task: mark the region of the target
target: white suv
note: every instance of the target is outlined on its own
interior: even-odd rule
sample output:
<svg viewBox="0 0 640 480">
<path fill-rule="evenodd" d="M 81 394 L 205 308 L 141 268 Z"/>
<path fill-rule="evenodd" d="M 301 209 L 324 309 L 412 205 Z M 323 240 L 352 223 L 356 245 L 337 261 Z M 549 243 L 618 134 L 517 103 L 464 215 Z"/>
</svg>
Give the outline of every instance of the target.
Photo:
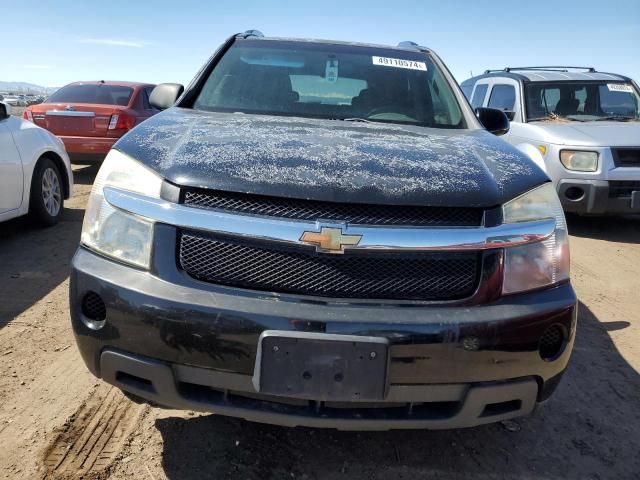
<svg viewBox="0 0 640 480">
<path fill-rule="evenodd" d="M 637 84 L 629 78 L 615 74 L 598 72 L 592 68 L 564 67 L 524 67 L 490 71 L 462 82 L 461 87 L 474 108 L 487 107 L 502 109 L 512 121 L 510 131 L 502 138 L 526 153 L 543 168 L 554 182 L 565 211 L 590 215 L 640 213 L 640 94 Z"/>
</svg>

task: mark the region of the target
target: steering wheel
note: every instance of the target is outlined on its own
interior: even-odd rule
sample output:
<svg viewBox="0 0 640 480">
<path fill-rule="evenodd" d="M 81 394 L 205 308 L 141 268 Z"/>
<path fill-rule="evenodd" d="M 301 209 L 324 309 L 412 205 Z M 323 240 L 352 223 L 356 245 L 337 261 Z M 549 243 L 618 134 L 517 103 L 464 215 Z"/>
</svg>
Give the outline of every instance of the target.
<svg viewBox="0 0 640 480">
<path fill-rule="evenodd" d="M 400 107 L 397 105 L 388 104 L 375 108 L 371 110 L 366 114 L 365 118 L 373 118 L 384 119 L 386 114 L 391 114 L 399 119 L 401 118 L 413 121 L 417 120 L 412 116 L 413 112 L 411 112 L 409 108 L 405 107 Z"/>
</svg>

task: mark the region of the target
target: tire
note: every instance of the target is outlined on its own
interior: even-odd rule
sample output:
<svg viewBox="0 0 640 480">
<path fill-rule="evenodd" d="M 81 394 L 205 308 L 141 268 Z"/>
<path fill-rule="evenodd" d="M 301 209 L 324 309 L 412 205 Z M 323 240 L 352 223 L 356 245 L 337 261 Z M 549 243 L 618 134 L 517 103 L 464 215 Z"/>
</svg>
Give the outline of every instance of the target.
<svg viewBox="0 0 640 480">
<path fill-rule="evenodd" d="M 50 159 L 45 157 L 40 160 L 35 168 L 31 184 L 29 215 L 35 223 L 41 226 L 52 226 L 58 223 L 63 211 L 64 205 L 64 193 L 63 178 L 56 164 Z"/>
</svg>

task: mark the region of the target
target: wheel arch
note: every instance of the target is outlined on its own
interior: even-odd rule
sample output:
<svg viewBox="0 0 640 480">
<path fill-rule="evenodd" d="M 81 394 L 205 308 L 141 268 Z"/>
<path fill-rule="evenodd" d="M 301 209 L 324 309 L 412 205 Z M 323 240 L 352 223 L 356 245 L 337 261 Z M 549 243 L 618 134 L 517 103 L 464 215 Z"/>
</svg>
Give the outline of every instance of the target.
<svg viewBox="0 0 640 480">
<path fill-rule="evenodd" d="M 40 163 L 43 159 L 47 158 L 53 161 L 62 176 L 63 180 L 63 185 L 64 199 L 66 200 L 70 198 L 71 191 L 70 186 L 71 185 L 70 181 L 65 164 L 63 160 L 56 152 L 52 151 L 46 151 L 40 155 L 34 166 L 34 173 Z M 32 181 L 33 183 L 33 176 Z"/>
</svg>

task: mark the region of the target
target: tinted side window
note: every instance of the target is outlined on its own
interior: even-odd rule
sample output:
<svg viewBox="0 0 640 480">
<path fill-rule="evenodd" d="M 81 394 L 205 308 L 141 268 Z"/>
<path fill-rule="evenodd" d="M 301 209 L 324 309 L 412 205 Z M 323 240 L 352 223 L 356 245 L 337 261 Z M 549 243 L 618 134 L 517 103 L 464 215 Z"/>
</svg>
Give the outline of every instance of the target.
<svg viewBox="0 0 640 480">
<path fill-rule="evenodd" d="M 513 85 L 495 85 L 492 89 L 491 95 L 489 101 L 488 107 L 499 109 L 505 111 L 514 111 L 516 93 Z"/>
<path fill-rule="evenodd" d="M 151 106 L 149 102 L 149 98 L 153 89 L 153 87 L 145 87 L 143 90 L 142 94 L 143 100 L 143 108 L 146 110 L 154 110 L 154 107 Z"/>
<path fill-rule="evenodd" d="M 488 87 L 488 84 L 480 84 L 482 85 L 477 85 L 472 98 L 471 104 L 474 109 L 482 106 Z"/>
<path fill-rule="evenodd" d="M 466 85 L 461 85 L 461 88 L 466 98 L 470 101 L 471 96 L 473 88 L 473 84 L 470 84 Z"/>
</svg>

